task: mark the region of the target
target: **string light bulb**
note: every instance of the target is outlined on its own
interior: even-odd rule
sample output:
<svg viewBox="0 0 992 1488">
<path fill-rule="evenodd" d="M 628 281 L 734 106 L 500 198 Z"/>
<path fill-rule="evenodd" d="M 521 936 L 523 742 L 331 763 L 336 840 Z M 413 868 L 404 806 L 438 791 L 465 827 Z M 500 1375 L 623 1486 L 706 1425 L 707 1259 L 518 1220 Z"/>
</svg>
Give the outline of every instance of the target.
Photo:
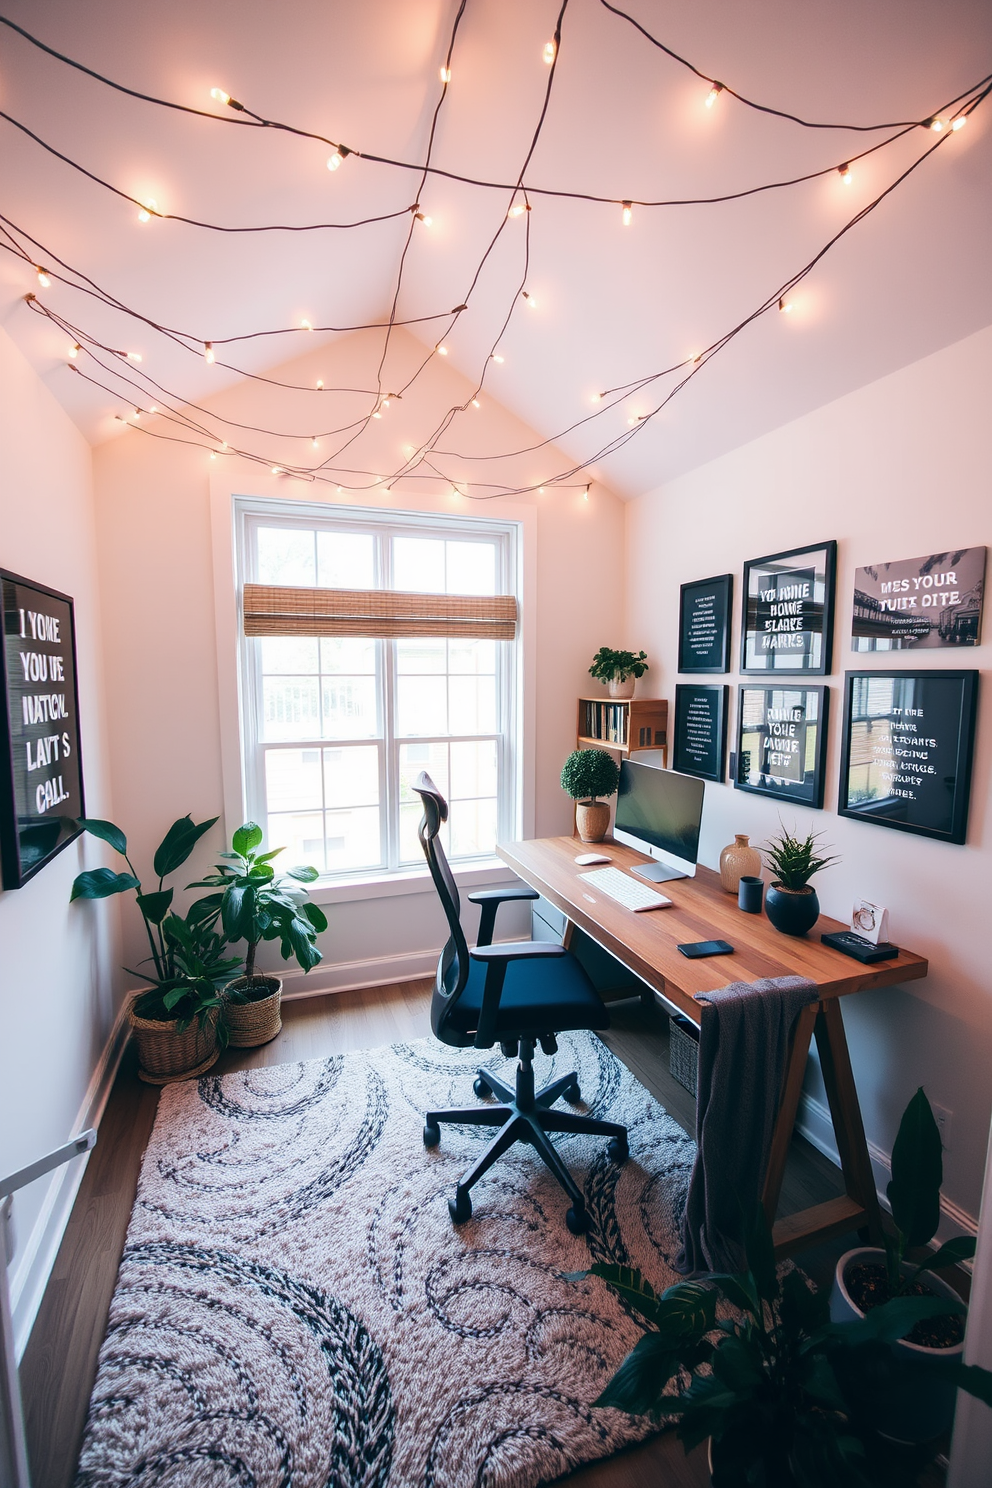
<svg viewBox="0 0 992 1488">
<path fill-rule="evenodd" d="M 433 222 L 432 217 L 422 212 L 415 206 L 414 211 L 415 219 L 421 222 L 426 227 L 431 227 Z"/>
<path fill-rule="evenodd" d="M 156 201 L 152 198 L 147 198 L 144 206 L 139 209 L 137 216 L 140 223 L 146 223 L 150 221 L 153 215 L 157 215 L 156 210 Z"/>
<path fill-rule="evenodd" d="M 622 222 L 625 227 L 629 227 L 632 222 L 632 204 L 629 200 L 622 203 Z"/>
<path fill-rule="evenodd" d="M 271 473 L 274 475 L 278 475 L 282 473 L 282 468 L 276 465 L 271 467 Z"/>
<path fill-rule="evenodd" d="M 783 297 L 778 300 L 778 308 L 780 312 L 788 314 L 792 312 L 794 304 Z"/>
<path fill-rule="evenodd" d="M 324 389 L 324 383 L 322 379 L 318 379 L 316 383 L 316 390 L 321 391 Z"/>
<path fill-rule="evenodd" d="M 551 40 L 546 43 L 543 50 L 543 60 L 546 65 L 552 65 L 555 60 L 557 48 L 555 40 Z"/>
<path fill-rule="evenodd" d="M 591 395 L 591 402 L 596 403 L 602 400 L 604 395 L 600 392 L 596 392 Z"/>
<path fill-rule="evenodd" d="M 209 365 L 215 362 L 215 354 L 211 342 L 208 341 L 204 343 L 204 354 L 205 360 Z"/>
<path fill-rule="evenodd" d="M 311 448 L 315 449 L 315 450 L 319 448 L 319 442 L 317 437 L 313 436 L 311 440 Z"/>
<path fill-rule="evenodd" d="M 51 281 L 45 269 L 40 266 L 35 266 L 37 279 L 39 286 L 46 289 L 50 287 Z"/>
<path fill-rule="evenodd" d="M 472 406 L 476 409 L 481 409 L 481 404 L 477 398 L 473 398 L 471 401 Z"/>
<path fill-rule="evenodd" d="M 82 348 L 79 343 L 74 343 L 69 350 L 68 355 L 70 359 L 75 359 Z"/>
<path fill-rule="evenodd" d="M 142 356 L 140 353 L 133 351 L 127 351 L 125 355 L 127 359 L 135 363 L 142 363 Z"/>
<path fill-rule="evenodd" d="M 842 163 L 838 168 L 838 173 L 842 181 L 847 185 L 852 184 L 852 173 L 850 163 Z"/>
<path fill-rule="evenodd" d="M 584 489 L 583 496 L 583 500 L 587 501 L 589 500 L 590 486 L 587 484 Z"/>
<path fill-rule="evenodd" d="M 490 359 L 498 364 L 502 365 L 505 361 L 505 357 L 502 355 L 497 353 L 493 353 Z"/>
<path fill-rule="evenodd" d="M 528 291 L 524 290 L 521 293 L 522 297 L 531 309 L 537 309 L 537 303 L 533 296 Z"/>
<path fill-rule="evenodd" d="M 210 95 L 212 99 L 225 105 L 230 102 L 230 95 L 218 87 L 213 87 L 210 91 Z"/>
<path fill-rule="evenodd" d="M 713 107 L 724 87 L 721 82 L 713 81 L 709 92 L 705 100 L 705 107 L 709 109 Z"/>
<path fill-rule="evenodd" d="M 301 321 L 301 328 L 311 332 L 313 331 L 314 327 L 311 321 L 304 317 Z"/>
<path fill-rule="evenodd" d="M 445 85 L 449 84 L 451 80 L 451 68 L 443 65 L 439 70 L 440 81 Z"/>
<path fill-rule="evenodd" d="M 507 214 L 508 218 L 513 219 L 519 217 L 531 209 L 530 203 L 514 203 L 509 209 Z"/>
<path fill-rule="evenodd" d="M 945 124 L 943 120 L 935 117 L 930 122 L 929 126 L 932 132 L 938 133 L 942 132 L 945 127 Z"/>
<path fill-rule="evenodd" d="M 951 123 L 951 131 L 956 132 L 963 128 L 967 122 L 967 115 L 962 114 L 955 118 Z"/>
<path fill-rule="evenodd" d="M 326 164 L 328 171 L 333 172 L 339 168 L 344 158 L 336 148 L 327 160 Z"/>
<path fill-rule="evenodd" d="M 435 348 L 438 355 L 443 356 L 448 356 L 448 348 L 442 344 L 438 344 Z"/>
</svg>

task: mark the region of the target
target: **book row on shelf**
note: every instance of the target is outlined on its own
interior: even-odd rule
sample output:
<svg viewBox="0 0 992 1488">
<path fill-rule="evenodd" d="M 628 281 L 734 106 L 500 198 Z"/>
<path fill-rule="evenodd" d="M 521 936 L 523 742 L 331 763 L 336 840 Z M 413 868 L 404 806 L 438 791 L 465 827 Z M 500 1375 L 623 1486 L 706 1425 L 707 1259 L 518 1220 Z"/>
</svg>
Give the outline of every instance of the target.
<svg viewBox="0 0 992 1488">
<path fill-rule="evenodd" d="M 627 746 L 630 711 L 629 704 L 623 702 L 617 703 L 586 701 L 584 705 L 584 718 L 580 732 L 588 738 L 623 746 Z"/>
</svg>

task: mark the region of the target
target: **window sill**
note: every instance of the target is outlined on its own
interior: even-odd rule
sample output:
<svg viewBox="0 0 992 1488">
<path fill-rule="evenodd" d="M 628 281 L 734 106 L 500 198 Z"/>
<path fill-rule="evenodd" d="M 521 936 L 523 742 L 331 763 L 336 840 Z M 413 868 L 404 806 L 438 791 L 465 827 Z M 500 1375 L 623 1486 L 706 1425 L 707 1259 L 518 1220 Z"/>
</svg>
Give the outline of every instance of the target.
<svg viewBox="0 0 992 1488">
<path fill-rule="evenodd" d="M 358 878 L 327 879 L 316 883 L 308 895 L 318 905 L 333 904 L 398 896 L 404 896 L 437 892 L 427 867 L 387 873 L 380 873 Z M 517 881 L 517 875 L 495 856 L 462 868 L 452 868 L 458 888 L 466 890 L 484 886 Z"/>
</svg>

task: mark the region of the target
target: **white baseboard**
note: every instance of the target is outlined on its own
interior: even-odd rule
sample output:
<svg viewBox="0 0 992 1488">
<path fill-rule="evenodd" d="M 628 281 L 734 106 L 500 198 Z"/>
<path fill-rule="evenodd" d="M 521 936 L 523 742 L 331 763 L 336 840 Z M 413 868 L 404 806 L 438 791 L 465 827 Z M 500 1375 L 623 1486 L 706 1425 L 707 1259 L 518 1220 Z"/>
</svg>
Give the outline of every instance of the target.
<svg viewBox="0 0 992 1488">
<path fill-rule="evenodd" d="M 22 1358 L 48 1282 L 89 1158 L 89 1154 L 59 1167 L 51 1176 L 43 1207 L 13 1266 L 9 1277 L 15 1350 L 18 1361 Z M 65 1136 L 67 1140 L 90 1127 L 98 1127 L 107 1103 L 128 1038 L 127 1011 L 130 998 L 125 997 L 98 1061 L 72 1131 Z"/>
<path fill-rule="evenodd" d="M 434 977 L 441 949 L 398 954 L 358 961 L 334 963 L 323 962 L 307 974 L 297 969 L 280 970 L 277 974 L 283 978 L 283 999 L 290 1000 L 393 983 Z"/>
<path fill-rule="evenodd" d="M 805 1093 L 801 1097 L 796 1126 L 801 1135 L 834 1164 L 841 1166 L 829 1110 L 823 1103 Z M 977 1235 L 978 1219 L 942 1195 L 940 1203 L 943 1218 L 937 1238 L 942 1242 L 958 1234 Z M 891 1156 L 874 1143 L 869 1140 L 867 1144 L 880 1205 L 888 1211 L 889 1205 L 885 1191 L 891 1176 Z"/>
</svg>

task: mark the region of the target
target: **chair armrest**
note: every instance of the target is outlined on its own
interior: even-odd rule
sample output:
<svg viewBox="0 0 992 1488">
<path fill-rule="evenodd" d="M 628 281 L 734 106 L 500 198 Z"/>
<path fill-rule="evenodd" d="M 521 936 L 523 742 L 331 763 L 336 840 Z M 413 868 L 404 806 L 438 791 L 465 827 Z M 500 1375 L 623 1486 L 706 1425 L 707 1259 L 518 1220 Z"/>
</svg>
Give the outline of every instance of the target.
<svg viewBox="0 0 992 1488">
<path fill-rule="evenodd" d="M 542 941 L 538 942 L 505 942 L 493 945 L 472 948 L 469 953 L 471 958 L 487 963 L 501 962 L 506 963 L 520 959 L 559 958 L 568 954 L 566 948 L 556 943 Z"/>
<path fill-rule="evenodd" d="M 506 901 L 521 900 L 534 900 L 540 897 L 537 891 L 524 884 L 516 884 L 494 889 L 476 891 L 467 895 L 468 901 L 481 905 L 481 912 L 478 939 L 478 945 L 487 946 L 492 942 L 496 913 L 500 904 Z"/>
</svg>

